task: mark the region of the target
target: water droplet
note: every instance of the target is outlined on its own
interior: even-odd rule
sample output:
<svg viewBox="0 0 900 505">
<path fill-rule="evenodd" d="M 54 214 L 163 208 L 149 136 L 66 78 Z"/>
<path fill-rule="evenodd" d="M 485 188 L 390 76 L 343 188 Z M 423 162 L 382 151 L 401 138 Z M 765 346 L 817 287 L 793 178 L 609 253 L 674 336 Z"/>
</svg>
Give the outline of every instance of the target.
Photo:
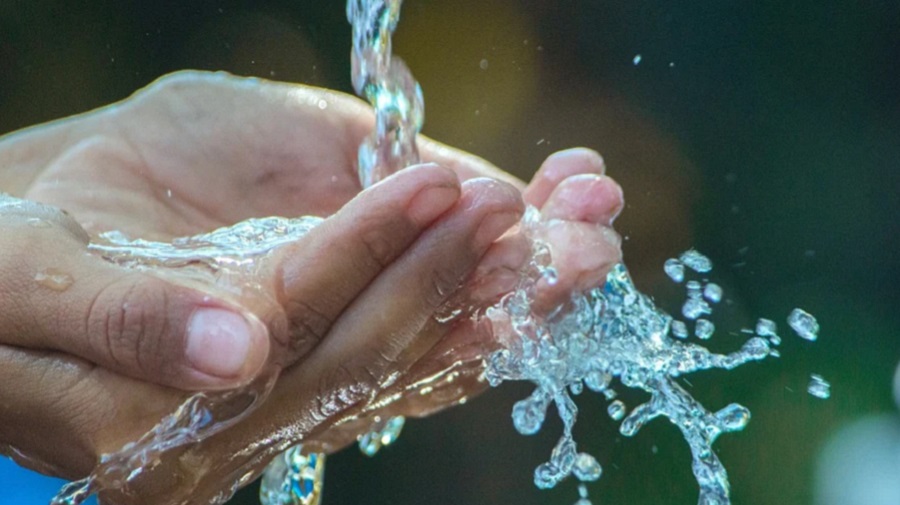
<svg viewBox="0 0 900 505">
<path fill-rule="evenodd" d="M 788 323 L 799 336 L 807 340 L 812 341 L 817 340 L 819 327 L 815 317 L 801 309 L 795 308 L 788 317 Z"/>
<path fill-rule="evenodd" d="M 172 196 L 173 194 L 171 189 L 167 189 L 166 192 L 167 198 L 172 198 Z"/>
<path fill-rule="evenodd" d="M 821 375 L 815 374 L 811 374 L 809 384 L 807 390 L 810 395 L 822 399 L 829 399 L 831 394 L 830 387 L 830 383 L 825 380 Z"/>
<path fill-rule="evenodd" d="M 698 319 L 695 324 L 695 335 L 697 338 L 705 340 L 711 338 L 715 330 L 714 324 L 708 320 L 704 319 Z"/>
<path fill-rule="evenodd" d="M 359 448 L 362 453 L 368 456 L 373 456 L 383 448 L 392 444 L 399 438 L 405 423 L 405 418 L 401 416 L 395 416 L 386 420 L 376 417 L 376 421 L 369 432 L 360 436 L 358 442 Z"/>
<path fill-rule="evenodd" d="M 487 70 L 489 66 L 489 63 L 487 59 L 482 59 L 479 64 L 479 67 L 483 70 Z"/>
<path fill-rule="evenodd" d="M 711 310 L 707 302 L 706 302 L 700 298 L 690 298 L 684 302 L 682 309 L 682 314 L 688 319 L 692 320 L 696 319 L 702 315 L 711 313 Z"/>
<path fill-rule="evenodd" d="M 538 432 L 544 421 L 549 400 L 542 392 L 536 391 L 533 395 L 516 403 L 513 408 L 512 416 L 514 425 L 517 431 L 524 435 L 531 435 Z"/>
<path fill-rule="evenodd" d="M 623 402 L 619 400 L 614 400 L 608 407 L 608 415 L 614 420 L 618 421 L 622 419 L 625 414 L 626 408 Z"/>
<path fill-rule="evenodd" d="M 602 467 L 592 455 L 585 453 L 580 453 L 577 457 L 573 469 L 573 473 L 578 480 L 584 482 L 592 482 L 598 480 L 602 474 Z M 583 498 L 587 496 L 582 496 Z"/>
<path fill-rule="evenodd" d="M 738 431 L 744 429 L 750 421 L 751 414 L 747 408 L 739 404 L 732 403 L 716 413 L 716 418 L 720 421 L 723 431 Z"/>
<path fill-rule="evenodd" d="M 67 289 L 73 284 L 74 280 L 72 276 L 62 271 L 55 268 L 49 268 L 37 273 L 34 278 L 37 283 L 44 287 L 57 291 L 64 291 Z"/>
<path fill-rule="evenodd" d="M 667 260 L 664 264 L 664 271 L 674 282 L 679 283 L 684 280 L 684 265 L 677 259 L 672 258 Z"/>
<path fill-rule="evenodd" d="M 583 392 L 584 384 L 582 381 L 575 381 L 569 385 L 569 389 L 572 395 L 578 396 Z"/>
<path fill-rule="evenodd" d="M 705 273 L 711 271 L 713 267 L 711 260 L 707 257 L 692 248 L 682 254 L 680 258 L 684 265 L 693 270 L 699 273 Z"/>
<path fill-rule="evenodd" d="M 713 303 L 717 303 L 721 301 L 723 293 L 722 288 L 718 284 L 712 283 L 708 283 L 705 287 L 703 291 L 703 296 L 709 301 Z"/>
<path fill-rule="evenodd" d="M 633 58 L 632 63 L 636 66 L 641 63 L 642 59 L 642 58 L 641 54 L 636 54 Z"/>
<path fill-rule="evenodd" d="M 32 217 L 27 220 L 27 224 L 32 227 L 37 228 L 50 228 L 51 224 L 47 221 L 36 217 Z"/>
<path fill-rule="evenodd" d="M 756 334 L 762 337 L 768 337 L 774 335 L 776 335 L 777 327 L 775 322 L 771 320 L 763 318 L 760 318 L 757 323 L 755 330 Z"/>
<path fill-rule="evenodd" d="M 689 333 L 686 325 L 683 321 L 677 320 L 673 320 L 671 324 L 671 332 L 676 338 L 685 339 L 689 336 Z"/>
<path fill-rule="evenodd" d="M 610 374 L 595 370 L 590 372 L 585 376 L 584 383 L 589 389 L 595 392 L 600 392 L 605 390 L 608 386 L 612 378 Z"/>
</svg>

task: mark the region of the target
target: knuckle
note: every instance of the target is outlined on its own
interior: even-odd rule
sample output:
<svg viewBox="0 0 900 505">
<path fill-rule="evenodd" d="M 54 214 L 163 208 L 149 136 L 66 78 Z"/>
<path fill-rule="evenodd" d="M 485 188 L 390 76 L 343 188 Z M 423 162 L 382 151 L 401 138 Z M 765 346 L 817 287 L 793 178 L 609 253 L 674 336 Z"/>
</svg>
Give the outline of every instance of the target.
<svg viewBox="0 0 900 505">
<path fill-rule="evenodd" d="M 169 299 L 166 282 L 152 278 L 138 277 L 116 281 L 102 289 L 91 302 L 87 318 L 87 328 L 93 350 L 117 366 L 131 370 L 135 368 L 145 374 L 150 373 L 166 363 L 162 356 L 164 336 L 168 331 L 167 318 Z"/>
<path fill-rule="evenodd" d="M 325 337 L 334 323 L 334 319 L 318 309 L 312 304 L 300 299 L 292 299 L 287 302 L 286 309 L 289 316 L 289 338 L 288 346 L 292 355 L 295 359 L 301 357 L 308 352 Z"/>
<path fill-rule="evenodd" d="M 429 287 L 426 292 L 425 301 L 428 307 L 436 308 L 442 305 L 460 286 L 462 279 L 454 272 L 445 267 L 437 267 L 429 272 L 429 277 L 428 282 L 422 284 Z"/>
<path fill-rule="evenodd" d="M 399 224 L 394 220 L 389 219 L 386 221 L 381 220 L 377 222 L 368 221 L 358 234 L 358 238 L 368 260 L 376 267 L 380 269 L 384 269 L 394 260 L 395 254 L 395 249 L 396 234 L 389 234 L 384 231 L 391 229 L 396 230 Z M 395 221 L 393 223 L 386 222 L 388 221 Z"/>
<path fill-rule="evenodd" d="M 352 365 L 344 364 L 338 364 L 331 371 L 320 376 L 316 396 L 315 404 L 312 414 L 315 421 L 321 422 L 339 415 L 364 402 L 373 395 L 374 389 L 370 384 L 360 380 L 360 373 Z"/>
</svg>

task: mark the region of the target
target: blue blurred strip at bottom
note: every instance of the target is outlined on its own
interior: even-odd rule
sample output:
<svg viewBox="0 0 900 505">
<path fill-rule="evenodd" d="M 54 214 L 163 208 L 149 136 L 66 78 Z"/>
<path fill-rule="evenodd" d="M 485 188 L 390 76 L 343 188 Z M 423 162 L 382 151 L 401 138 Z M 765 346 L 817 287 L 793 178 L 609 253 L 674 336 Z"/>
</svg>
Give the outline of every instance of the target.
<svg viewBox="0 0 900 505">
<path fill-rule="evenodd" d="M 47 505 L 61 487 L 66 483 L 62 480 L 45 476 L 33 471 L 20 467 L 6 457 L 0 457 L 0 490 L 0 505 Z M 87 500 L 86 505 L 97 505 L 96 497 Z"/>
</svg>

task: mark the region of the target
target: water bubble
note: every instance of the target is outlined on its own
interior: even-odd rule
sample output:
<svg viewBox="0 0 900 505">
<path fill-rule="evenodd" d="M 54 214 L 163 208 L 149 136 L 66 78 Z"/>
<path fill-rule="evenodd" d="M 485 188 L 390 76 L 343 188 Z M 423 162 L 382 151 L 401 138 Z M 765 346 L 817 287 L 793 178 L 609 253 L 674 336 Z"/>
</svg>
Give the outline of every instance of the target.
<svg viewBox="0 0 900 505">
<path fill-rule="evenodd" d="M 701 292 L 702 286 L 700 282 L 695 280 L 690 280 L 685 285 L 686 291 L 688 296 L 693 298 L 697 298 L 701 296 Z"/>
<path fill-rule="evenodd" d="M 540 489 L 548 489 L 554 487 L 563 478 L 560 474 L 559 469 L 549 462 L 545 462 L 537 467 L 534 474 L 534 485 Z"/>
<path fill-rule="evenodd" d="M 768 337 L 776 335 L 777 327 L 775 322 L 771 320 L 763 318 L 759 318 L 757 322 L 755 330 L 756 334 L 762 337 Z"/>
<path fill-rule="evenodd" d="M 641 54 L 636 54 L 633 58 L 632 62 L 636 67 L 642 61 L 642 57 Z"/>
<path fill-rule="evenodd" d="M 715 330 L 714 324 L 708 320 L 704 319 L 697 319 L 695 326 L 695 336 L 700 339 L 704 339 L 705 340 L 711 338 Z"/>
<path fill-rule="evenodd" d="M 822 399 L 829 399 L 831 394 L 830 387 L 830 383 L 825 380 L 821 375 L 815 374 L 811 374 L 809 384 L 807 390 L 810 395 Z"/>
<path fill-rule="evenodd" d="M 590 372 L 585 376 L 584 383 L 590 390 L 597 392 L 601 392 L 605 390 L 609 384 L 612 378 L 610 374 L 595 370 Z"/>
<path fill-rule="evenodd" d="M 705 273 L 711 271 L 713 267 L 710 259 L 692 248 L 681 255 L 680 260 L 689 268 L 699 273 Z"/>
<path fill-rule="evenodd" d="M 716 413 L 716 415 L 724 431 L 738 431 L 744 429 L 749 422 L 751 415 L 749 410 L 745 407 L 736 403 L 732 403 Z"/>
<path fill-rule="evenodd" d="M 705 287 L 703 291 L 703 296 L 709 301 L 713 303 L 717 303 L 721 300 L 723 295 L 723 291 L 721 287 L 717 284 L 713 283 L 708 283 Z"/>
<path fill-rule="evenodd" d="M 788 322 L 797 335 L 807 340 L 815 341 L 818 336 L 819 326 L 814 316 L 796 307 L 790 314 L 788 318 Z"/>
<path fill-rule="evenodd" d="M 677 259 L 672 258 L 665 261 L 664 266 L 664 271 L 674 282 L 679 283 L 684 280 L 684 266 L 682 262 Z"/>
<path fill-rule="evenodd" d="M 37 283 L 42 286 L 57 291 L 66 291 L 74 282 L 74 278 L 67 273 L 55 268 L 47 268 L 42 271 L 37 273 L 34 278 Z"/>
<path fill-rule="evenodd" d="M 615 400 L 609 405 L 607 410 L 608 414 L 612 419 L 617 421 L 622 420 L 626 412 L 626 408 L 623 402 L 619 400 Z"/>
<path fill-rule="evenodd" d="M 684 317 L 690 320 L 696 319 L 702 315 L 711 313 L 711 309 L 707 302 L 699 298 L 690 298 L 684 302 L 682 309 L 682 313 Z"/>
<path fill-rule="evenodd" d="M 479 67 L 483 70 L 487 70 L 489 65 L 489 63 L 487 59 L 482 59 L 479 64 Z"/>
<path fill-rule="evenodd" d="M 673 320 L 671 324 L 671 331 L 673 335 L 678 338 L 683 339 L 688 338 L 689 334 L 687 327 L 685 323 L 679 320 Z"/>
<path fill-rule="evenodd" d="M 590 482 L 598 480 L 602 474 L 602 467 L 592 455 L 585 453 L 580 453 L 577 457 L 573 469 L 573 473 L 578 480 L 584 482 Z"/>
<path fill-rule="evenodd" d="M 515 428 L 520 433 L 524 435 L 530 435 L 538 432 L 544 421 L 549 400 L 546 396 L 537 390 L 532 396 L 520 401 L 515 404 L 512 412 L 512 416 Z"/>
</svg>

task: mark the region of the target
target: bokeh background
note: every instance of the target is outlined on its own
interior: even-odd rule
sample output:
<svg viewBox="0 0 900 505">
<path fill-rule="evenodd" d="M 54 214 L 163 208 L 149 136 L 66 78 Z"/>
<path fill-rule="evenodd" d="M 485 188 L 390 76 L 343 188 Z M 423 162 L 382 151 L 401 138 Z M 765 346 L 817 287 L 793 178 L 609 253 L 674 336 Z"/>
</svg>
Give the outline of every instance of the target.
<svg viewBox="0 0 900 505">
<path fill-rule="evenodd" d="M 892 392 L 892 379 L 900 354 L 900 1 L 691 1 L 653 0 L 407 0 L 394 46 L 420 80 L 426 96 L 426 134 L 471 151 L 526 179 L 554 150 L 579 145 L 598 149 L 624 188 L 628 204 L 616 227 L 623 234 L 626 260 L 641 288 L 674 313 L 683 294 L 662 274 L 662 261 L 692 246 L 710 255 L 717 266 L 711 277 L 725 287 L 727 300 L 713 318 L 720 330 L 713 345 L 722 351 L 740 346 L 739 330 L 763 316 L 778 320 L 786 338 L 782 358 L 728 372 L 690 376 L 690 391 L 712 409 L 737 400 L 753 410 L 753 421 L 743 433 L 723 437 L 716 446 L 731 475 L 735 504 L 900 505 L 900 418 Z M 341 0 L 0 0 L 0 133 L 84 111 L 124 98 L 166 72 L 187 68 L 222 70 L 349 91 L 349 29 Z M 515 434 L 508 416 L 513 403 L 527 394 L 529 387 L 508 384 L 458 408 L 424 420 L 410 421 L 400 441 L 371 460 L 351 448 L 329 459 L 323 504 L 568 504 L 576 501 L 575 483 L 567 482 L 554 491 L 539 491 L 531 485 L 532 468 L 547 458 L 561 426 L 552 418 L 539 436 L 527 438 Z M 600 398 L 583 395 L 576 438 L 604 464 L 604 477 L 589 488 L 599 504 L 696 504 L 696 490 L 687 449 L 675 427 L 655 421 L 632 440 L 619 436 Z M 45 504 L 57 484 L 4 463 L 0 467 L 0 504 Z M 791 336 L 783 320 L 796 305 L 817 315 L 823 331 L 814 346 Z M 833 385 L 833 398 L 822 402 L 805 393 L 810 372 L 823 374 Z M 235 497 L 232 505 L 257 504 L 255 484 Z"/>
</svg>

